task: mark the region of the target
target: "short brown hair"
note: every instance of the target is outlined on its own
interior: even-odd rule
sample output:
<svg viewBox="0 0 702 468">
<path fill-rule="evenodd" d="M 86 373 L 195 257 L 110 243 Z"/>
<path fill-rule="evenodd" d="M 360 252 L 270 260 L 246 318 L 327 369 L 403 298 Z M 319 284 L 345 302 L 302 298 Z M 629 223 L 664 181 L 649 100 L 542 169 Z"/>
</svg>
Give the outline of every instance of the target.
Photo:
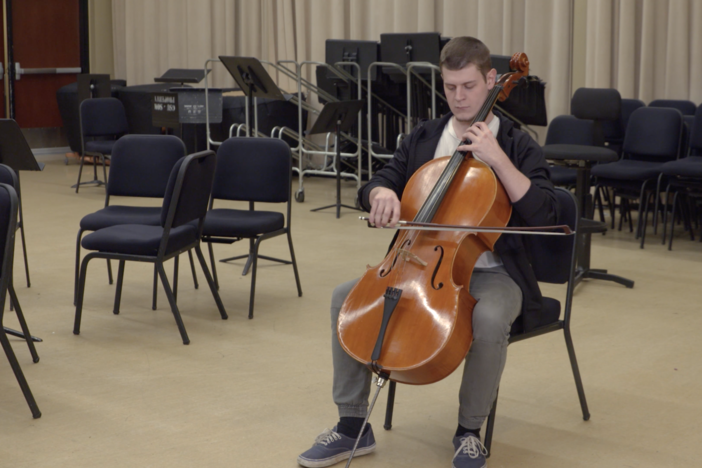
<svg viewBox="0 0 702 468">
<path fill-rule="evenodd" d="M 481 41 L 475 38 L 466 36 L 452 38 L 443 48 L 440 55 L 440 68 L 445 68 L 449 70 L 459 70 L 470 64 L 474 64 L 482 74 L 486 78 L 488 72 L 492 69 L 490 52 L 486 45 Z"/>
</svg>

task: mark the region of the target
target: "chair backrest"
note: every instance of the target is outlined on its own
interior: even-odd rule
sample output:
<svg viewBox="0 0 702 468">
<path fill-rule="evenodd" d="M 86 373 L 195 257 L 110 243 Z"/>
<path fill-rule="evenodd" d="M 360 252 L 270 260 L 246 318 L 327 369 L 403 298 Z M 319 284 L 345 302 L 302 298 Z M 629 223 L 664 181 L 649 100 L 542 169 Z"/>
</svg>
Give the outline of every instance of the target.
<svg viewBox="0 0 702 468">
<path fill-rule="evenodd" d="M 579 119 L 570 115 L 562 115 L 553 119 L 549 125 L 545 142 L 546 145 L 561 144 L 568 144 L 594 146 L 594 120 Z"/>
<path fill-rule="evenodd" d="M 647 106 L 644 102 L 638 99 L 621 99 L 621 110 L 619 119 L 616 121 L 603 121 L 602 126 L 605 141 L 621 145 L 624 138 L 629 118 L 632 112 L 638 108 Z"/>
<path fill-rule="evenodd" d="M 110 97 L 111 98 L 96 98 L 84 100 L 80 105 L 80 117 L 81 133 L 83 137 L 110 136 L 119 136 L 128 132 L 128 124 L 125 110 L 123 104 L 118 99 Z"/>
<path fill-rule="evenodd" d="M 594 134 L 595 145 L 600 146 L 604 145 L 603 121 L 617 122 L 621 115 L 621 96 L 617 89 L 601 88 L 579 88 L 573 95 L 571 102 L 571 114 L 577 118 L 595 121 Z"/>
<path fill-rule="evenodd" d="M 163 198 L 173 168 L 177 161 L 186 155 L 186 148 L 181 139 L 171 135 L 126 135 L 115 142 L 112 152 L 109 177 L 107 185 L 107 196 L 125 196 Z"/>
<path fill-rule="evenodd" d="M 702 155 L 702 104 L 697 107 L 695 114 L 694 119 L 690 128 L 689 135 L 689 146 L 691 155 Z"/>
<path fill-rule="evenodd" d="M 161 226 L 167 229 L 178 227 L 197 219 L 202 220 L 207 212 L 215 171 L 216 157 L 214 152 L 210 150 L 192 154 L 178 160 L 172 169 L 164 196 L 161 214 Z"/>
<path fill-rule="evenodd" d="M 538 281 L 557 284 L 563 284 L 569 281 L 574 270 L 574 255 L 576 235 L 566 236 L 537 236 L 525 236 L 531 257 L 532 268 Z M 578 228 L 578 211 L 576 199 L 571 192 L 556 186 L 555 191 L 558 203 L 557 225 L 567 225 L 575 232 Z"/>
<path fill-rule="evenodd" d="M 684 115 L 694 115 L 696 108 L 693 102 L 686 100 L 657 99 L 650 102 L 648 107 L 669 108 L 673 108 L 678 110 Z"/>
<path fill-rule="evenodd" d="M 643 159 L 659 161 L 673 160 L 677 158 L 681 142 L 683 124 L 682 115 L 677 109 L 669 108 L 660 108 L 644 107 L 636 110 L 630 116 L 623 146 L 623 150 L 631 159 Z"/>
<path fill-rule="evenodd" d="M 8 166 L 4 164 L 0 164 L 0 183 L 9 185 L 17 191 L 18 183 L 18 179 L 16 174 L 14 170 Z"/>
<path fill-rule="evenodd" d="M 12 264 L 14 248 L 14 238 L 17 225 L 18 197 L 13 187 L 7 184 L 0 183 L 0 285 L 0 308 L 4 308 L 4 300 L 7 289 L 12 273 Z M 0 310 L 0 317 L 3 312 Z"/>
<path fill-rule="evenodd" d="M 269 138 L 230 138 L 221 145 L 217 152 L 217 169 L 212 193 L 213 199 L 221 199 L 245 201 L 277 203 L 289 202 L 291 191 L 291 181 L 292 159 L 290 148 L 287 143 L 279 139 Z"/>
</svg>

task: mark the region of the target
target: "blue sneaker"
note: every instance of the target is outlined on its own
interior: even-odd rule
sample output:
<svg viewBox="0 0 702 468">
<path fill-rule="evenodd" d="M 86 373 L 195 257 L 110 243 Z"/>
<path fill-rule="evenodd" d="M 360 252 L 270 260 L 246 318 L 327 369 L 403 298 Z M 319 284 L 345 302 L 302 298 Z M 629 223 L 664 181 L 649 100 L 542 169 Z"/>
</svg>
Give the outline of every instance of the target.
<svg viewBox="0 0 702 468">
<path fill-rule="evenodd" d="M 356 439 L 336 432 L 336 426 L 331 430 L 327 429 L 317 437 L 313 446 L 308 450 L 300 455 L 297 460 L 299 464 L 305 467 L 314 468 L 327 467 L 349 458 L 354 446 Z M 354 457 L 365 455 L 372 452 L 375 449 L 376 445 L 371 426 L 369 424 L 365 434 L 360 440 L 356 451 Z"/>
<path fill-rule="evenodd" d="M 456 451 L 453 460 L 453 468 L 487 468 L 486 455 L 489 453 L 480 440 L 472 434 L 467 434 L 463 436 L 453 438 L 453 444 Z"/>
</svg>

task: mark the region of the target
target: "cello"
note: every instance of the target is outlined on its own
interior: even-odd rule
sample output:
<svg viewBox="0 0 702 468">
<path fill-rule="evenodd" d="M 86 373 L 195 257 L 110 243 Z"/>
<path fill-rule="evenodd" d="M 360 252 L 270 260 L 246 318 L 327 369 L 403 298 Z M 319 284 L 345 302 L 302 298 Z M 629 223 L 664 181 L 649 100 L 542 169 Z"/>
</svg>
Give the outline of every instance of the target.
<svg viewBox="0 0 702 468">
<path fill-rule="evenodd" d="M 411 384 L 429 384 L 443 379 L 455 370 L 465 358 L 472 342 L 472 310 L 476 303 L 468 290 L 473 269 L 478 258 L 486 251 L 491 251 L 511 216 L 511 203 L 504 188 L 490 167 L 467 153 L 456 151 L 453 156 L 434 159 L 417 170 L 407 183 L 402 196 L 400 220 L 405 224 L 425 227 L 429 230 L 412 229 L 400 231 L 390 251 L 379 265 L 368 269 L 351 291 L 342 306 L 337 323 L 337 334 L 342 348 L 353 358 L 366 365 L 379 376 L 378 389 L 368 411 L 369 416 L 379 391 L 387 380 Z M 504 100 L 522 77 L 528 75 L 528 60 L 524 52 L 512 56 L 510 67 L 515 71 L 502 75 L 489 94 L 473 123 L 484 121 L 498 99 Z M 467 226 L 471 229 L 436 229 L 436 226 Z"/>
</svg>

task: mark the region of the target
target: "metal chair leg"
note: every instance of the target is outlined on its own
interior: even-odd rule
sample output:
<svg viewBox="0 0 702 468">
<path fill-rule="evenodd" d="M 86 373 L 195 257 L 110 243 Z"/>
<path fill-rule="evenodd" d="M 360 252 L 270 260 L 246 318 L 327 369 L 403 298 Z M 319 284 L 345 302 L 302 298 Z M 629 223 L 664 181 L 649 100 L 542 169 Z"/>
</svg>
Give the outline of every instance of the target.
<svg viewBox="0 0 702 468">
<path fill-rule="evenodd" d="M 296 282 L 298 292 L 298 296 L 300 297 L 302 296 L 302 292 L 296 260 L 295 256 L 292 242 L 291 233 L 288 231 L 287 235 L 290 252 L 294 274 Z"/>
<path fill-rule="evenodd" d="M 156 269 L 160 278 L 171 308 L 175 320 L 181 335 L 184 346 L 190 343 L 190 341 L 183 323 L 182 318 L 178 309 L 175 298 L 169 284 L 165 270 L 161 262 L 156 262 Z"/>
<path fill-rule="evenodd" d="M 392 381 L 391 380 L 388 392 L 388 397 L 386 407 L 386 414 L 385 418 L 384 429 L 389 430 L 392 428 L 392 423 L 394 407 L 395 396 L 396 388 L 396 382 Z"/>
<path fill-rule="evenodd" d="M 491 445 L 493 434 L 496 415 L 496 409 L 499 392 L 499 387 L 496 392 L 495 400 L 492 405 L 490 413 L 487 420 L 486 431 L 484 441 L 484 445 L 488 453 L 487 457 L 489 457 L 491 453 Z"/>
<path fill-rule="evenodd" d="M 213 278 L 214 278 L 214 283 L 217 289 L 219 289 L 218 276 L 217 278 L 216 266 L 214 256 L 212 243 L 208 241 L 208 247 L 211 265 Z"/>
<path fill-rule="evenodd" d="M 222 319 L 227 319 L 228 317 L 225 309 L 217 290 L 217 288 L 210 273 L 199 245 L 195 247 L 196 254 L 200 263 L 207 282 L 210 288 L 220 313 Z"/>
<path fill-rule="evenodd" d="M 29 407 L 32 413 L 34 419 L 41 418 L 41 411 L 40 411 L 29 386 L 18 362 L 11 345 L 2 326 L 0 326 L 0 343 L 3 348 L 12 369 L 18 382 Z"/>
<path fill-rule="evenodd" d="M 174 269 L 173 290 L 173 295 L 177 303 L 178 282 L 178 278 L 179 260 L 180 255 L 176 255 L 174 259 Z"/>
<path fill-rule="evenodd" d="M 34 339 L 31 335 L 15 291 L 12 283 L 10 283 L 8 287 L 8 292 L 12 302 L 15 306 L 15 312 L 23 333 L 22 333 L 27 343 L 33 362 L 36 363 L 40 360 L 34 344 Z"/>
<path fill-rule="evenodd" d="M 157 293 L 158 287 L 157 289 L 158 279 L 158 274 L 156 266 L 154 266 L 153 290 L 152 297 L 152 310 L 156 310 L 157 308 Z"/>
<path fill-rule="evenodd" d="M 18 226 L 20 230 L 20 234 L 22 246 L 25 269 L 26 279 L 28 288 L 31 287 L 31 284 L 29 271 L 27 250 L 24 229 L 24 218 L 22 208 L 22 200 L 20 196 L 19 201 L 19 217 Z M 18 187 L 18 194 L 19 192 L 19 185 Z"/>
<path fill-rule="evenodd" d="M 584 421 L 590 420 L 590 415 L 579 370 L 572 340 L 569 328 L 567 326 L 564 330 L 564 335 L 572 369 L 583 416 Z"/>
<path fill-rule="evenodd" d="M 189 250 L 188 253 L 189 261 L 193 278 L 194 288 L 197 289 L 199 288 L 199 285 L 195 268 L 193 256 L 191 250 Z"/>
<path fill-rule="evenodd" d="M 81 240 L 83 232 L 83 229 L 79 229 L 76 245 L 75 269 L 74 282 L 74 298 L 73 303 L 75 307 L 77 301 L 77 297 L 79 280 L 80 260 L 80 256 Z"/>
<path fill-rule="evenodd" d="M 108 259 L 106 260 L 107 264 L 108 280 L 109 285 L 113 284 L 113 277 L 111 265 L 111 261 Z"/>
<path fill-rule="evenodd" d="M 79 169 L 78 180 L 76 186 L 76 192 L 74 193 L 79 193 L 79 188 L 81 184 L 81 179 L 83 167 L 84 163 L 85 155 L 80 155 L 80 165 Z"/>
<path fill-rule="evenodd" d="M 126 262 L 124 260 L 120 260 L 118 270 L 118 276 L 115 294 L 115 299 L 114 303 L 113 314 L 118 315 L 120 310 L 121 297 L 123 284 L 125 265 Z"/>
<path fill-rule="evenodd" d="M 677 213 L 677 202 L 679 191 L 676 191 L 674 195 L 673 200 L 671 215 L 671 226 L 669 243 L 668 248 L 669 251 L 672 250 L 672 246 L 674 233 L 675 224 Z"/>
</svg>

